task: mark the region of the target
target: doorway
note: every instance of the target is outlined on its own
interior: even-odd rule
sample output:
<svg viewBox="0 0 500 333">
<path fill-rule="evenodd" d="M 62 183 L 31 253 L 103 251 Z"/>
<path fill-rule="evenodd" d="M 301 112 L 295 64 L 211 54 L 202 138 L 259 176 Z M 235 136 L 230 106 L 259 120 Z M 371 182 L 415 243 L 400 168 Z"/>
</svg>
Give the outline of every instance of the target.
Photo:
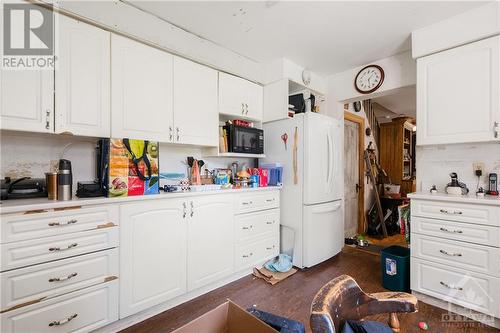
<svg viewBox="0 0 500 333">
<path fill-rule="evenodd" d="M 365 123 L 364 118 L 353 114 L 346 110 L 344 113 L 344 193 L 345 203 L 345 214 L 344 223 L 345 237 L 352 237 L 365 231 L 364 221 L 364 188 L 363 184 L 364 176 L 364 159 L 363 159 L 365 144 L 364 139 Z"/>
</svg>

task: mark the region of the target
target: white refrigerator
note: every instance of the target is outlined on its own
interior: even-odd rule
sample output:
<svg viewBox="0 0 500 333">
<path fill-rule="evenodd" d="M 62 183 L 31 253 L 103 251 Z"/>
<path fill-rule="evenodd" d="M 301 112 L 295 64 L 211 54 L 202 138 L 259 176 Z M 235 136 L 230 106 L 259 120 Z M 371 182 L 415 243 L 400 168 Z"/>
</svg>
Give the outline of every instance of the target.
<svg viewBox="0 0 500 333">
<path fill-rule="evenodd" d="M 281 214 L 282 236 L 281 240 L 282 248 L 293 246 L 293 264 L 299 268 L 310 267 L 330 258 L 340 252 L 344 243 L 343 202 L 343 169 L 341 157 L 342 147 L 342 130 L 340 122 L 328 116 L 309 112 L 297 115 L 290 119 L 280 120 L 264 124 L 264 149 L 266 158 L 262 159 L 261 163 L 282 163 L 284 168 L 283 177 L 283 188 L 281 194 Z M 283 139 L 286 134 L 287 138 L 286 146 Z"/>
</svg>

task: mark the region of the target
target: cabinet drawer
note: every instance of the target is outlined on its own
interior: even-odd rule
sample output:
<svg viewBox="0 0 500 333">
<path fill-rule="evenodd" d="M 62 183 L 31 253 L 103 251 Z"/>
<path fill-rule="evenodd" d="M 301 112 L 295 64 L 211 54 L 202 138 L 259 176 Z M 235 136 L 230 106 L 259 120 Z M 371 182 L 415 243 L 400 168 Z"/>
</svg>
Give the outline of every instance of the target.
<svg viewBox="0 0 500 333">
<path fill-rule="evenodd" d="M 95 286 L 20 308 L 1 314 L 1 331 L 5 333 L 18 333 L 35 332 L 39 333 L 50 332 L 88 332 L 118 320 L 118 284 L 116 280 L 108 283 Z"/>
<path fill-rule="evenodd" d="M 272 235 L 274 236 L 265 239 L 254 242 L 249 244 L 237 246 L 236 255 L 236 263 L 235 265 L 237 269 L 241 269 L 250 267 L 254 266 L 258 264 L 262 264 L 264 261 L 274 257 L 279 254 L 279 235 Z"/>
<path fill-rule="evenodd" d="M 38 239 L 4 244 L 0 245 L 1 255 L 1 271 L 9 270 L 50 261 L 110 248 L 118 246 L 119 242 L 119 232 L 118 227 L 110 227 L 93 230 Z"/>
<path fill-rule="evenodd" d="M 471 224 L 460 222 L 449 221 L 415 217 L 413 217 L 411 222 L 412 224 L 412 233 L 417 233 L 425 235 L 436 236 L 449 239 L 497 247 L 500 247 L 500 228 L 489 226 L 476 224 Z"/>
<path fill-rule="evenodd" d="M 412 240 L 411 255 L 418 258 L 450 265 L 454 267 L 458 267 L 470 271 L 482 273 L 498 277 L 500 277 L 500 249 L 491 247 L 443 239 L 435 237 L 412 234 Z"/>
<path fill-rule="evenodd" d="M 95 229 L 112 224 L 118 225 L 118 211 L 116 206 L 106 205 L 97 207 L 69 209 L 57 211 L 58 210 L 37 213 L 4 215 L 2 219 L 0 238 L 0 243 L 6 243 L 11 242 L 65 234 L 80 231 Z"/>
<path fill-rule="evenodd" d="M 484 205 L 480 205 L 457 203 L 453 203 L 438 201 L 433 201 L 419 200 L 411 199 L 411 210 L 412 216 L 421 217 L 434 218 L 451 221 L 464 222 L 476 224 L 481 224 L 495 226 L 500 226 L 500 207 Z"/>
<path fill-rule="evenodd" d="M 98 284 L 117 277 L 119 268 L 118 263 L 118 249 L 111 249 L 90 254 L 52 262 L 9 271 L 0 274 L 2 293 L 0 310 L 4 311 L 23 304 L 28 304 L 35 301 L 64 294 L 76 290 L 93 285 Z"/>
<path fill-rule="evenodd" d="M 247 212 L 263 210 L 268 209 L 275 208 L 279 207 L 279 199 L 280 191 L 268 191 L 270 192 L 247 194 L 241 194 L 237 196 L 236 203 L 236 213 L 243 213 Z"/>
<path fill-rule="evenodd" d="M 235 219 L 236 225 L 236 242 L 243 242 L 251 240 L 256 237 L 269 235 L 279 232 L 280 217 L 280 213 L 279 209 L 274 209 L 253 213 L 237 215 Z"/>
<path fill-rule="evenodd" d="M 500 315 L 500 278 L 493 277 L 445 265 L 430 262 L 420 259 L 411 257 L 411 289 L 422 293 L 484 313 L 496 316 Z"/>
</svg>

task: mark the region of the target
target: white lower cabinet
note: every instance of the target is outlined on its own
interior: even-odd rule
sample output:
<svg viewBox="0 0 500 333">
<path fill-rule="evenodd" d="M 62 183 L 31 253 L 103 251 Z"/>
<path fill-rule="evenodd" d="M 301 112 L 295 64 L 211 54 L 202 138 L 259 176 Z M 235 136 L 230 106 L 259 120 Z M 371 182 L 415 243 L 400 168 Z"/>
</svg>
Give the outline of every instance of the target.
<svg viewBox="0 0 500 333">
<path fill-rule="evenodd" d="M 475 199 L 465 200 L 464 196 L 453 200 L 450 196 L 437 194 L 432 195 L 424 194 L 410 194 L 411 200 L 411 289 L 415 292 L 433 297 L 440 306 L 449 309 L 452 303 L 468 309 L 500 318 L 500 245 L 498 241 L 500 236 L 500 207 L 493 201 Z"/>
<path fill-rule="evenodd" d="M 2 313 L 0 319 L 2 332 L 22 333 L 35 332 L 39 333 L 50 332 L 88 332 L 118 320 L 118 280 L 106 283 L 87 288 L 58 297 L 16 309 L 8 312 Z"/>
<path fill-rule="evenodd" d="M 120 316 L 122 318 L 173 298 L 186 292 L 186 241 L 187 229 L 185 200 L 179 199 L 168 199 L 164 200 L 154 200 L 137 203 L 125 204 L 121 206 L 120 211 L 121 226 L 120 237 Z"/>
<path fill-rule="evenodd" d="M 233 196 L 224 194 L 196 197 L 189 201 L 190 211 L 188 225 L 188 271 L 187 275 L 188 279 L 188 290 L 190 291 L 215 281 L 232 273 L 234 269 L 234 233 Z"/>
</svg>

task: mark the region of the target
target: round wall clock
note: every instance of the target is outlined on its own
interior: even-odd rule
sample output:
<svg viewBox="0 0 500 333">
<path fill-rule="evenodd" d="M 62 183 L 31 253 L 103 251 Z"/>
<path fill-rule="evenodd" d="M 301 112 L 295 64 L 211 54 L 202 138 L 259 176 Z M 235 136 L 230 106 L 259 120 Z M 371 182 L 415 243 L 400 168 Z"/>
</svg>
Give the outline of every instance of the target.
<svg viewBox="0 0 500 333">
<path fill-rule="evenodd" d="M 385 75 L 383 70 L 381 66 L 375 65 L 368 65 L 360 70 L 356 76 L 354 82 L 355 87 L 357 91 L 363 94 L 368 94 L 373 92 L 377 90 L 382 84 L 384 80 Z"/>
</svg>

